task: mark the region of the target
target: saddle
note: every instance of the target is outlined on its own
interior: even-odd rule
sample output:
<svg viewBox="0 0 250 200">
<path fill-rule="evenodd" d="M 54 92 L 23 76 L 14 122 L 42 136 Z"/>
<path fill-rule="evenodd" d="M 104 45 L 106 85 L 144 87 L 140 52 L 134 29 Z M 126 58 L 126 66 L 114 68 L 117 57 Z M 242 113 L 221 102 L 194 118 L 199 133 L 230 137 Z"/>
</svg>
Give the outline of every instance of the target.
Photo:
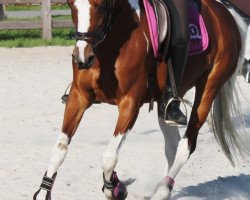
<svg viewBox="0 0 250 200">
<path fill-rule="evenodd" d="M 156 59 L 161 60 L 165 57 L 168 51 L 167 47 L 170 39 L 170 18 L 169 11 L 163 0 L 143 0 L 145 10 L 148 22 L 149 29 L 154 55 Z M 208 34 L 202 17 L 199 11 L 199 6 L 193 0 L 189 7 L 189 26 L 190 38 L 188 56 L 200 53 L 206 50 L 208 46 L 209 42 Z"/>
</svg>

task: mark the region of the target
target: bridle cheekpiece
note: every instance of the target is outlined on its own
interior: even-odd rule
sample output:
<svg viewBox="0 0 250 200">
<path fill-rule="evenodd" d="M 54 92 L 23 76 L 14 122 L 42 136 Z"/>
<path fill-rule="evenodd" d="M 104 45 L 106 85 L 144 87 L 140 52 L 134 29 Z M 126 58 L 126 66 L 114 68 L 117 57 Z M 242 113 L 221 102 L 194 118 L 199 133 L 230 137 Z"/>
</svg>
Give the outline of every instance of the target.
<svg viewBox="0 0 250 200">
<path fill-rule="evenodd" d="M 86 32 L 82 32 L 76 31 L 75 33 L 75 37 L 77 41 L 84 41 L 90 44 L 94 50 L 104 39 L 105 39 L 107 34 L 111 28 L 112 24 L 112 15 L 115 4 L 115 0 L 106 0 L 105 11 L 105 15 L 104 19 L 103 24 L 94 30 L 92 31 Z M 92 41 L 94 42 L 91 42 Z"/>
</svg>

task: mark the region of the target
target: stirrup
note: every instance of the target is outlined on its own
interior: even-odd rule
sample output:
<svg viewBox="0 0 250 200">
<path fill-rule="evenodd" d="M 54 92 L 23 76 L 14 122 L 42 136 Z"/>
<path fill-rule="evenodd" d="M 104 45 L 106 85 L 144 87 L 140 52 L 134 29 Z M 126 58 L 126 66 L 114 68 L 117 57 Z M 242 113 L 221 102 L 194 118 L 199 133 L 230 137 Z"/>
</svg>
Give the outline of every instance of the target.
<svg viewBox="0 0 250 200">
<path fill-rule="evenodd" d="M 250 83 L 250 72 L 249 70 L 246 74 L 245 81 L 246 83 Z"/>
<path fill-rule="evenodd" d="M 186 125 L 179 124 L 171 120 L 166 120 L 165 121 L 166 117 L 167 110 L 170 104 L 175 101 L 179 102 L 183 104 L 185 109 L 185 116 L 187 116 L 187 109 L 185 101 L 181 98 L 177 96 L 170 98 L 166 106 L 165 107 L 164 113 L 164 117 L 163 119 L 166 124 L 170 126 L 177 126 L 179 127 L 184 126 Z"/>
</svg>

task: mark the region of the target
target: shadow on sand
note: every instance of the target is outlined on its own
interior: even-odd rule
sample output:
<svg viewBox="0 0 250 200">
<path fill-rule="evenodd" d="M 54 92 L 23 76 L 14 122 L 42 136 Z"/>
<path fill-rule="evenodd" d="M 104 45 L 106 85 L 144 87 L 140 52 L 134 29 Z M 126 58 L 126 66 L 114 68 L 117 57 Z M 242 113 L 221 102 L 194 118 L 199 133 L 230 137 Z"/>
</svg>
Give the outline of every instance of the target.
<svg viewBox="0 0 250 200">
<path fill-rule="evenodd" d="M 238 199 L 245 200 L 249 200 L 250 198 L 250 175 L 246 175 L 242 174 L 238 176 L 220 177 L 219 177 L 215 180 L 210 181 L 203 183 L 200 184 L 196 186 L 189 186 L 180 190 L 180 191 L 176 192 L 176 194 L 172 194 L 172 196 L 171 200 L 177 200 L 181 198 L 186 199 L 192 199 L 213 200 L 237 200 L 235 199 L 240 200 Z"/>
</svg>

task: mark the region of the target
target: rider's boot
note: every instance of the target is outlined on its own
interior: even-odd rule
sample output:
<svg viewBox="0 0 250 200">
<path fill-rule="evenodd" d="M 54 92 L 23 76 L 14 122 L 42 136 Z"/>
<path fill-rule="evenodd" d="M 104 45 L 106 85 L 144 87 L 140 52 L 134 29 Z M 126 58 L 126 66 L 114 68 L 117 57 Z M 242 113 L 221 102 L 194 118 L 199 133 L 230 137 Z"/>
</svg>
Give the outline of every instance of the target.
<svg viewBox="0 0 250 200">
<path fill-rule="evenodd" d="M 176 100 L 169 102 L 172 98 L 174 98 L 173 90 L 171 86 L 171 84 L 168 78 L 167 83 L 166 81 L 167 86 L 162 97 L 162 99 L 160 107 L 160 112 L 163 113 L 164 119 L 167 123 L 171 124 L 182 125 L 186 125 L 187 123 L 187 118 L 182 112 L 179 107 L 180 106 L 180 102 Z M 185 65 L 185 59 L 184 61 L 179 58 L 186 58 L 187 51 L 187 47 L 184 45 L 174 45 L 176 46 L 172 46 L 172 51 L 171 60 L 173 68 L 174 75 L 177 88 L 177 91 L 180 84 Z"/>
<path fill-rule="evenodd" d="M 175 100 L 171 101 L 171 100 L 174 96 L 173 93 L 172 88 L 167 87 L 163 94 L 162 101 L 160 107 L 160 112 L 161 112 L 165 122 L 171 125 L 186 125 L 187 123 L 187 118 L 182 112 L 180 109 L 180 104 L 179 100 Z M 172 102 L 169 102 L 170 101 Z"/>
</svg>

